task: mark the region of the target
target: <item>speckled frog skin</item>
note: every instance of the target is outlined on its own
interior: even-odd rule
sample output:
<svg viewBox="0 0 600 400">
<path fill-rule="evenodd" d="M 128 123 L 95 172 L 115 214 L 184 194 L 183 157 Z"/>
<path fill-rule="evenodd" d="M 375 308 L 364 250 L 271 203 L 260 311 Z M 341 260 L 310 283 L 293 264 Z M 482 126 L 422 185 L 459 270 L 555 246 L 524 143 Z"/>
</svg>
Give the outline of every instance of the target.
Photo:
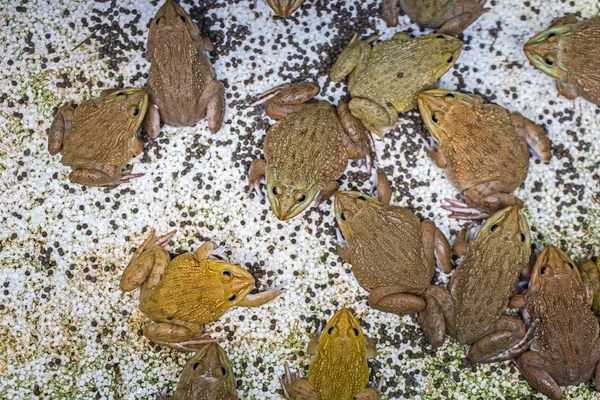
<svg viewBox="0 0 600 400">
<path fill-rule="evenodd" d="M 336 193 L 334 201 L 336 220 L 347 243 L 347 247 L 338 246 L 338 252 L 345 261 L 351 264 L 353 273 L 360 285 L 369 291 L 369 305 L 376 309 L 401 315 L 419 313 L 419 322 L 423 329 L 425 335 L 433 346 L 440 346 L 444 340 L 444 317 L 435 299 L 429 295 L 437 261 L 443 271 L 448 274 L 451 269 L 451 251 L 447 239 L 432 221 L 422 221 L 407 208 L 388 205 L 359 192 L 343 191 Z"/>
<path fill-rule="evenodd" d="M 209 129 L 214 133 L 220 129 L 225 113 L 224 85 L 216 80 L 214 69 L 205 51 L 212 50 L 213 46 L 209 39 L 201 36 L 196 25 L 182 7 L 173 0 L 167 0 L 158 11 L 151 23 L 149 32 L 146 57 L 151 63 L 148 75 L 148 89 L 151 101 L 158 109 L 161 119 L 165 124 L 173 126 L 192 126 L 207 116 Z"/>
<path fill-rule="evenodd" d="M 600 58 L 600 16 L 578 22 L 574 15 L 568 15 L 555 21 L 550 28 L 536 35 L 525 44 L 524 48 L 525 54 L 533 66 L 552 77 L 557 78 L 556 85 L 559 93 L 569 99 L 574 99 L 580 96 L 596 105 L 600 105 L 600 70 L 597 63 Z"/>
<path fill-rule="evenodd" d="M 373 342 L 365 338 L 358 320 L 354 316 L 348 309 L 342 308 L 329 321 L 321 334 L 317 333 L 311 340 L 308 347 L 308 352 L 315 355 L 309 366 L 308 378 L 296 379 L 295 374 L 291 374 L 286 364 L 286 378 L 281 381 L 284 397 L 288 400 L 380 400 L 379 391 L 373 388 L 367 388 L 369 380 L 369 369 L 367 359 L 375 357 L 376 351 Z"/>
<path fill-rule="evenodd" d="M 159 397 L 159 400 L 238 400 L 235 384 L 235 379 L 230 362 L 224 350 L 216 343 L 208 343 L 200 347 L 195 355 L 189 360 L 184 368 L 182 373 L 174 395 L 167 397 Z"/>
<path fill-rule="evenodd" d="M 526 271 L 531 253 L 531 239 L 529 226 L 525 216 L 519 207 L 511 206 L 497 212 L 489 218 L 481 228 L 472 242 L 465 242 L 468 226 L 461 231 L 454 246 L 455 253 L 464 257 L 450 281 L 451 293 L 437 286 L 430 294 L 436 298 L 444 313 L 447 327 L 447 332 L 461 343 L 471 345 L 467 357 L 473 362 L 491 362 L 509 359 L 519 350 L 518 346 L 526 335 L 526 329 L 521 320 L 504 314 L 510 300 L 516 293 L 516 285 L 521 272 Z"/>
<path fill-rule="evenodd" d="M 501 107 L 493 104 L 484 104 L 482 98 L 477 95 L 472 96 L 454 91 L 436 89 L 422 92 L 419 96 L 419 109 L 425 125 L 437 142 L 437 148 L 430 148 L 428 152 L 430 156 L 440 168 L 444 168 L 448 179 L 464 196 L 466 204 L 455 202 L 445 207 L 452 212 L 454 217 L 461 219 L 483 219 L 498 210 L 511 205 L 522 206 L 523 202 L 511 193 L 526 179 L 529 167 L 529 149 L 538 158 L 544 161 L 549 161 L 551 157 L 550 143 L 543 128 L 537 125 L 517 112 L 510 113 Z"/>
<path fill-rule="evenodd" d="M 69 177 L 71 182 L 88 186 L 115 186 L 140 176 L 121 170 L 132 158 L 142 153 L 144 143 L 138 132 L 143 122 L 148 135 L 155 138 L 158 134 L 158 124 L 145 120 L 148 103 L 148 95 L 145 89 L 125 88 L 123 89 L 111 89 L 103 91 L 99 99 L 85 100 L 75 108 L 70 104 L 60 107 L 56 116 L 51 125 L 48 138 L 48 150 L 51 155 L 62 153 L 61 164 L 74 168 Z"/>
<path fill-rule="evenodd" d="M 595 388 L 600 391 L 600 345 L 598 320 L 590 309 L 592 301 L 592 294 L 586 282 L 582 277 L 576 265 L 564 251 L 550 245 L 541 252 L 532 271 L 529 288 L 524 297 L 524 303 L 532 321 L 536 321 L 535 335 L 529 351 L 522 354 L 518 361 L 519 368 L 532 387 L 554 400 L 563 399 L 563 394 L 560 386 L 575 385 L 588 381 L 595 375 Z"/>
<path fill-rule="evenodd" d="M 352 99 L 348 105 L 352 115 L 361 120 L 366 128 L 381 136 L 384 129 L 392 127 L 397 121 L 399 112 L 406 112 L 417 106 L 417 99 L 420 92 L 434 87 L 436 81 L 454 65 L 462 50 L 462 42 L 452 37 L 440 34 L 423 36 L 412 38 L 406 33 L 398 33 L 391 40 L 383 41 L 372 47 L 369 43 L 378 37 L 371 37 L 365 40 L 358 40 L 356 34 L 339 56 L 330 73 L 331 81 L 338 82 L 348 75 L 348 86 Z"/>
<path fill-rule="evenodd" d="M 490 10 L 484 7 L 487 0 L 383 0 L 382 9 L 382 15 L 388 26 L 396 26 L 398 22 L 398 2 L 406 15 L 416 22 L 422 27 L 427 28 L 438 29 L 438 33 L 453 35 L 457 35 L 461 33 L 470 25 L 483 14 Z"/>
<path fill-rule="evenodd" d="M 266 192 L 272 209 L 278 219 L 287 220 L 296 216 L 306 209 L 318 196 L 318 203 L 328 199 L 339 187 L 337 180 L 345 171 L 349 159 L 370 159 L 370 136 L 360 122 L 350 114 L 345 103 L 340 103 L 337 110 L 327 101 L 309 101 L 320 92 L 319 85 L 309 82 L 277 87 L 265 94 L 265 113 L 279 121 L 269 129 L 264 140 L 264 150 L 265 160 L 257 159 L 252 162 L 248 172 L 250 187 L 258 190 L 261 176 L 266 176 Z"/>
<path fill-rule="evenodd" d="M 212 242 L 205 243 L 194 252 L 180 255 L 171 260 L 169 253 L 163 247 L 175 233 L 175 230 L 159 238 L 152 232 L 143 244 L 137 249 L 122 276 L 120 284 L 121 291 L 130 291 L 140 287 L 140 310 L 155 322 L 145 325 L 144 335 L 155 343 L 164 344 L 180 351 L 198 351 L 197 346 L 215 340 L 202 336 L 204 324 L 215 321 L 223 315 L 227 309 L 234 306 L 251 307 L 259 306 L 271 301 L 283 292 L 283 288 L 275 288 L 253 295 L 248 295 L 254 287 L 255 281 L 251 274 L 238 266 L 213 258 L 218 252 Z"/>
</svg>

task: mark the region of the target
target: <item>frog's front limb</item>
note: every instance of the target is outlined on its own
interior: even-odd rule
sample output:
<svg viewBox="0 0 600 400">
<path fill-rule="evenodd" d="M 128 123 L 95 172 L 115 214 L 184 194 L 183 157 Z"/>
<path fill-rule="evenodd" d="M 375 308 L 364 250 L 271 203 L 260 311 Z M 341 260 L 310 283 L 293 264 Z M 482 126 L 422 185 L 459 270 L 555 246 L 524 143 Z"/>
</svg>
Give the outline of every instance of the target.
<svg viewBox="0 0 600 400">
<path fill-rule="evenodd" d="M 398 114 L 391 103 L 385 104 L 380 104 L 372 100 L 363 98 L 353 98 L 349 104 L 349 108 L 352 114 L 360 120 L 368 130 L 376 134 L 381 138 L 383 137 L 383 128 L 395 125 L 398 119 Z"/>
<path fill-rule="evenodd" d="M 392 286 L 389 286 L 374 288 L 369 292 L 368 302 L 369 306 L 380 311 L 394 313 L 400 315 L 405 315 L 423 311 L 426 307 L 426 302 L 423 298 L 416 294 L 412 294 L 410 289 L 399 285 Z"/>
<path fill-rule="evenodd" d="M 333 180 L 326 183 L 325 187 L 321 190 L 315 203 L 317 207 L 332 196 L 334 193 L 338 191 L 340 185 L 338 181 Z"/>
<path fill-rule="evenodd" d="M 149 104 L 147 108 L 146 114 L 142 123 L 142 125 L 148 136 L 152 138 L 156 138 L 160 130 L 160 113 L 157 106 L 153 104 Z"/>
<path fill-rule="evenodd" d="M 440 347 L 444 342 L 446 333 L 452 334 L 453 304 L 450 293 L 445 289 L 436 285 L 432 285 L 425 291 L 424 296 L 426 303 L 426 309 L 418 314 L 418 322 L 428 342 L 434 347 Z"/>
<path fill-rule="evenodd" d="M 514 112 L 510 114 L 511 122 L 514 128 L 516 135 L 526 141 L 527 145 L 532 151 L 535 157 L 547 163 L 552 157 L 552 152 L 550 146 L 550 142 L 543 128 L 532 121 L 524 117 L 519 112 Z"/>
<path fill-rule="evenodd" d="M 476 363 L 495 362 L 509 359 L 515 357 L 515 350 L 520 344 L 524 345 L 523 341 L 526 337 L 526 328 L 522 321 L 510 316 L 503 315 L 498 318 L 495 327 L 495 331 L 485 336 L 472 344 L 469 350 L 468 355 L 469 360 Z"/>
<path fill-rule="evenodd" d="M 580 95 L 576 87 L 573 85 L 565 81 L 557 80 L 556 81 L 556 87 L 560 95 L 561 95 L 570 100 L 573 100 L 579 97 Z"/>
<path fill-rule="evenodd" d="M 270 90 L 260 95 L 258 100 L 251 105 L 255 106 L 264 103 L 265 113 L 274 119 L 278 120 L 282 119 L 299 111 L 305 105 L 303 104 L 315 97 L 320 91 L 319 85 L 313 82 L 303 82 L 295 84 L 285 84 Z"/>
<path fill-rule="evenodd" d="M 274 287 L 262 292 L 256 294 L 248 295 L 241 301 L 236 305 L 242 307 L 258 307 L 270 302 L 276 298 L 284 292 L 285 288 L 281 286 L 277 286 L 279 287 Z"/>
<path fill-rule="evenodd" d="M 164 345 L 179 351 L 186 352 L 195 352 L 199 351 L 201 347 L 208 343 L 218 342 L 218 339 L 211 338 L 209 332 L 205 332 L 202 324 L 194 324 L 183 321 L 177 321 L 173 323 L 162 322 L 158 323 L 154 322 L 148 323 L 144 328 L 143 332 L 145 337 L 157 344 Z"/>
<path fill-rule="evenodd" d="M 355 34 L 348 45 L 344 49 L 336 61 L 330 72 L 330 79 L 335 82 L 341 81 L 344 77 L 348 76 L 348 86 L 349 90 L 352 90 L 355 80 L 367 67 L 372 48 L 370 43 L 378 38 L 377 34 L 364 40 L 358 40 L 358 35 Z"/>
<path fill-rule="evenodd" d="M 392 27 L 397 26 L 398 22 L 398 4 L 399 0 L 383 0 L 382 5 L 381 14 L 388 27 Z"/>
<path fill-rule="evenodd" d="M 70 173 L 69 178 L 72 183 L 88 186 L 114 186 L 131 181 L 133 179 L 143 176 L 143 174 L 132 174 L 129 170 L 122 172 L 120 166 L 116 166 L 99 163 L 90 163 L 81 165 L 75 169 Z"/>
<path fill-rule="evenodd" d="M 52 155 L 58 154 L 67 135 L 70 133 L 72 120 L 74 109 L 71 105 L 65 105 L 60 107 L 50 127 L 48 138 L 48 152 Z"/>
<path fill-rule="evenodd" d="M 284 365 L 285 375 L 284 379 L 280 379 L 280 382 L 285 400 L 318 400 L 318 396 L 312 384 L 305 378 L 298 378 L 296 372 L 291 372 L 287 363 Z"/>
<path fill-rule="evenodd" d="M 260 183 L 261 178 L 266 175 L 266 161 L 262 159 L 256 159 L 252 161 L 252 162 L 249 168 L 248 174 L 249 184 L 249 193 L 255 190 L 257 194 L 262 195 L 259 189 Z"/>
<path fill-rule="evenodd" d="M 487 0 L 481 0 L 477 1 L 473 0 L 472 4 L 466 5 L 456 5 L 455 7 L 461 9 L 454 10 L 448 10 L 453 13 L 459 13 L 463 7 L 467 9 L 445 22 L 438 31 L 438 33 L 455 36 L 461 33 L 482 15 L 490 10 L 490 8 L 484 8 L 485 4 Z"/>
<path fill-rule="evenodd" d="M 549 397 L 551 399 L 558 400 L 563 398 L 563 393 L 560 387 L 553 377 L 557 372 L 555 369 L 553 364 L 536 352 L 532 351 L 527 351 L 519 358 L 517 363 L 521 372 L 533 388 Z"/>
</svg>

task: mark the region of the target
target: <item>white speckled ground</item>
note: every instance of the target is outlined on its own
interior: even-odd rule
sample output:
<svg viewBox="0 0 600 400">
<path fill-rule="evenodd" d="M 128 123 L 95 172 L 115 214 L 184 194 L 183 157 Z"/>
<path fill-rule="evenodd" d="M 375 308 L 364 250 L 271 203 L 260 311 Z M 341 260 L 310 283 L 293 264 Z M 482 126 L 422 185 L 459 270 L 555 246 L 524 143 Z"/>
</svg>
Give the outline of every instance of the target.
<svg viewBox="0 0 600 400">
<path fill-rule="evenodd" d="M 354 28 L 363 36 L 377 31 L 386 39 L 399 30 L 420 31 L 403 16 L 397 29 L 389 29 L 375 16 L 379 1 L 330 1 L 325 7 L 346 12 L 350 17 L 333 19 L 333 12 L 318 11 L 309 3 L 290 21 L 275 19 L 262 1 L 252 13 L 248 1 L 206 1 L 197 12 L 198 16 L 206 7 L 216 45 L 216 70 L 236 104 L 228 109 L 224 128 L 210 136 L 204 121 L 190 129 L 164 128 L 156 141 L 149 140 L 145 154 L 132 162 L 134 170 L 146 176 L 113 190 L 80 187 L 67 182 L 68 169 L 46 153 L 46 138 L 54 107 L 66 101 L 80 101 L 122 81 L 126 85 L 143 85 L 148 65 L 139 46 L 145 43 L 146 25 L 159 6 L 154 2 L 123 0 L 116 7 L 109 2 L 32 0 L 25 2 L 3 0 L 0 5 L 0 286 L 0 399 L 145 399 L 175 386 L 187 356 L 153 345 L 137 333 L 146 319 L 137 309 L 137 294 L 121 294 L 117 283 L 133 249 L 146 237 L 145 226 L 164 232 L 177 227 L 173 252 L 191 251 L 207 237 L 228 247 L 228 259 L 246 265 L 263 283 L 286 283 L 290 291 L 274 302 L 257 310 L 233 309 L 210 327 L 221 339 L 235 369 L 241 399 L 276 399 L 284 359 L 297 369 L 307 366 L 308 358 L 300 355 L 319 320 L 327 320 L 342 304 L 354 308 L 364 324 L 365 333 L 377 340 L 379 355 L 373 364 L 373 383 L 384 378 L 384 398 L 522 399 L 532 394 L 511 363 L 477 366 L 464 362 L 465 349 L 451 341 L 436 352 L 427 346 L 411 318 L 388 315 L 366 308 L 366 296 L 332 246 L 334 221 L 329 202 L 285 224 L 276 220 L 265 202 L 245 194 L 247 166 L 253 155 L 260 155 L 265 116 L 247 106 L 249 97 L 292 78 L 297 80 L 318 76 L 323 89 L 321 96 L 337 102 L 345 85 L 332 85 L 319 68 L 332 40 L 346 44 Z M 479 93 L 546 126 L 557 156 L 547 165 L 534 163 L 520 195 L 526 202 L 538 250 L 548 243 L 559 244 L 578 258 L 600 252 L 598 214 L 600 108 L 579 99 L 573 102 L 559 97 L 551 79 L 529 66 L 521 48 L 526 39 L 548 26 L 553 19 L 573 11 L 586 18 L 598 14 L 597 0 L 562 2 L 506 0 L 492 2 L 492 10 L 465 32 L 466 47 L 456 67 L 441 80 L 440 86 Z M 381 162 L 398 188 L 394 201 L 434 220 L 449 235 L 460 227 L 439 208 L 441 200 L 456 193 L 420 146 L 426 135 L 415 111 L 401 117 L 401 125 L 376 143 Z M 91 34 L 87 24 L 118 24 L 131 38 L 119 56 L 123 33 L 104 43 L 112 51 L 98 50 L 104 44 L 96 38 L 74 48 Z M 368 187 L 368 177 L 355 166 L 342 180 L 342 186 Z M 566 389 L 569 399 L 599 398 L 587 385 Z M 111 35 L 99 31 L 101 39 Z"/>
</svg>

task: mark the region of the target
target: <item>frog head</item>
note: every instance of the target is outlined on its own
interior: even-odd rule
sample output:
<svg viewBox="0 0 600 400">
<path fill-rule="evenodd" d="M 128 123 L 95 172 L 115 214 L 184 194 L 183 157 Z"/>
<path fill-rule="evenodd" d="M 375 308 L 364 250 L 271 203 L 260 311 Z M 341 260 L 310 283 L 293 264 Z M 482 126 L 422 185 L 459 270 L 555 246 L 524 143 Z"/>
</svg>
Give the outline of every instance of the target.
<svg viewBox="0 0 600 400">
<path fill-rule="evenodd" d="M 561 41 L 561 36 L 566 32 L 571 30 L 571 26 L 557 26 L 546 30 L 536 35 L 525 44 L 524 51 L 527 58 L 534 67 L 555 78 L 562 79 L 566 77 L 567 73 L 566 69 L 559 58 L 559 54 L 563 52 Z"/>
<path fill-rule="evenodd" d="M 547 246 L 539 255 L 531 273 L 530 283 L 528 293 L 534 294 L 547 288 L 552 291 L 556 288 L 554 283 L 558 280 L 561 284 L 561 287 L 569 287 L 575 290 L 585 288 L 579 269 L 573 260 L 562 250 L 554 246 Z"/>
<path fill-rule="evenodd" d="M 249 272 L 237 265 L 223 261 L 214 259 L 207 259 L 207 267 L 209 273 L 204 285 L 206 291 L 204 297 L 211 300 L 206 303 L 212 308 L 222 315 L 227 309 L 236 305 L 240 302 L 253 290 L 255 283 L 255 279 Z"/>
<path fill-rule="evenodd" d="M 427 51 L 431 58 L 431 63 L 433 64 L 432 73 L 435 79 L 439 78 L 447 72 L 456 62 L 462 51 L 463 42 L 456 38 L 448 35 L 440 34 L 430 34 L 415 38 L 422 44 L 423 51 Z"/>
<path fill-rule="evenodd" d="M 199 40 L 199 32 L 197 27 L 188 13 L 174 0 L 166 0 L 164 4 L 158 10 L 150 25 L 147 46 L 148 51 L 147 55 L 148 59 L 152 57 L 154 38 L 164 37 L 172 32 L 177 32 L 181 31 L 186 32 L 192 40 Z"/>
<path fill-rule="evenodd" d="M 101 97 L 102 101 L 114 103 L 118 108 L 127 113 L 128 128 L 132 131 L 136 131 L 141 125 L 144 119 L 149 103 L 149 97 L 147 91 L 142 88 L 124 88 L 122 89 L 112 89 L 103 91 Z"/>
<path fill-rule="evenodd" d="M 279 16 L 285 18 L 289 17 L 300 7 L 304 0 L 265 0 L 268 4 L 275 12 Z"/>
<path fill-rule="evenodd" d="M 360 354 L 366 360 L 366 341 L 358 320 L 354 316 L 348 309 L 342 308 L 332 317 L 323 330 L 319 342 L 318 352 L 324 351 L 335 354 Z"/>
<path fill-rule="evenodd" d="M 316 182 L 309 179 L 304 179 L 296 174 L 287 178 L 278 173 L 278 169 L 273 167 L 266 170 L 266 191 L 272 210 L 280 221 L 288 220 L 296 216 L 305 210 L 313 201 L 319 192 L 319 187 Z"/>
<path fill-rule="evenodd" d="M 522 255 L 521 260 L 529 260 L 531 252 L 531 238 L 530 229 L 526 218 L 522 210 L 517 206 L 509 206 L 494 213 L 484 224 L 480 229 L 475 240 L 479 242 L 490 240 L 500 241 L 499 243 L 510 244 L 520 249 Z"/>
<path fill-rule="evenodd" d="M 343 235 L 347 240 L 351 235 L 351 230 L 349 226 L 355 216 L 365 207 L 382 207 L 382 205 L 379 201 L 372 197 L 356 191 L 340 191 L 335 194 L 334 201 L 335 218 L 340 229 Z"/>
</svg>

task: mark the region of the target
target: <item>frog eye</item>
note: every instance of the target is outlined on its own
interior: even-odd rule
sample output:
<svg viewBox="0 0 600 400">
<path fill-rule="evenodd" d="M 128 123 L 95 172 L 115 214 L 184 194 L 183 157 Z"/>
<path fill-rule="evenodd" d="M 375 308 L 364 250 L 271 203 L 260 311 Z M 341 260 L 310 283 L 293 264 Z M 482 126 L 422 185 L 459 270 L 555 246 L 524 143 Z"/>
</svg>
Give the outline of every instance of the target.
<svg viewBox="0 0 600 400">
<path fill-rule="evenodd" d="M 232 294 L 232 296 L 228 298 L 228 302 L 229 301 L 233 302 L 237 297 L 238 296 L 234 294 L 233 296 Z"/>
<path fill-rule="evenodd" d="M 357 328 L 353 328 L 353 331 L 356 337 L 357 336 L 359 335 L 359 332 Z"/>
<path fill-rule="evenodd" d="M 225 367 L 221 367 L 221 371 L 223 376 L 226 376 L 227 374 L 227 369 Z"/>
<path fill-rule="evenodd" d="M 345 222 L 346 221 L 346 217 L 345 213 L 342 213 L 340 216 L 341 220 Z"/>
<path fill-rule="evenodd" d="M 274 195 L 277 196 L 281 193 L 280 192 L 277 186 L 273 186 L 271 190 Z"/>
<path fill-rule="evenodd" d="M 572 271 L 573 269 L 574 271 L 574 267 L 575 268 L 573 263 L 569 262 L 568 265 Z"/>
<path fill-rule="evenodd" d="M 362 201 L 366 201 L 367 200 L 365 196 L 362 195 L 357 198 Z"/>
<path fill-rule="evenodd" d="M 334 327 L 330 327 L 327 332 L 329 336 L 330 335 L 331 335 L 334 329 Z"/>
<path fill-rule="evenodd" d="M 491 232 L 495 232 L 497 230 L 498 226 L 499 225 L 495 224 L 491 226 L 490 230 Z"/>
<path fill-rule="evenodd" d="M 180 16 L 180 20 L 184 23 L 186 22 L 186 20 L 184 16 Z"/>
<path fill-rule="evenodd" d="M 455 95 L 451 93 L 447 93 L 445 97 L 454 98 L 455 98 Z"/>
<path fill-rule="evenodd" d="M 551 33 L 547 36 L 547 38 L 551 38 L 556 36 L 556 33 L 553 32 Z"/>
<path fill-rule="evenodd" d="M 122 92 L 118 92 L 116 95 L 117 97 L 122 96 L 125 94 Z"/>
<path fill-rule="evenodd" d="M 541 268 L 540 273 L 542 276 L 545 275 L 547 267 L 545 266 Z"/>
<path fill-rule="evenodd" d="M 446 63 L 450 63 L 454 60 L 454 56 L 452 54 L 446 61 L 448 62 Z"/>
<path fill-rule="evenodd" d="M 554 65 L 554 61 L 550 58 L 546 58 L 545 61 L 546 65 L 550 66 Z"/>
<path fill-rule="evenodd" d="M 159 17 L 155 22 L 156 25 L 158 25 L 161 19 L 161 17 Z"/>
<path fill-rule="evenodd" d="M 436 114 L 432 114 L 431 119 L 433 122 L 437 124 L 439 121 L 439 120 Z"/>
<path fill-rule="evenodd" d="M 139 114 L 139 108 L 136 107 L 133 111 L 133 116 L 138 116 Z"/>
<path fill-rule="evenodd" d="M 222 273 L 225 277 L 229 278 L 232 277 L 232 273 L 228 270 L 224 270 Z"/>
<path fill-rule="evenodd" d="M 306 199 L 306 195 L 303 193 L 299 193 L 295 195 L 295 199 L 297 203 L 301 203 L 305 201 Z"/>
<path fill-rule="evenodd" d="M 437 35 L 436 38 L 441 39 L 445 38 L 444 37 L 444 36 L 440 34 L 441 35 Z"/>
<path fill-rule="evenodd" d="M 525 242 L 526 238 L 526 235 L 523 233 L 521 233 L 520 236 L 521 242 Z"/>
<path fill-rule="evenodd" d="M 193 364 L 192 369 L 195 371 L 199 365 L 199 363 L 197 362 Z"/>
</svg>

